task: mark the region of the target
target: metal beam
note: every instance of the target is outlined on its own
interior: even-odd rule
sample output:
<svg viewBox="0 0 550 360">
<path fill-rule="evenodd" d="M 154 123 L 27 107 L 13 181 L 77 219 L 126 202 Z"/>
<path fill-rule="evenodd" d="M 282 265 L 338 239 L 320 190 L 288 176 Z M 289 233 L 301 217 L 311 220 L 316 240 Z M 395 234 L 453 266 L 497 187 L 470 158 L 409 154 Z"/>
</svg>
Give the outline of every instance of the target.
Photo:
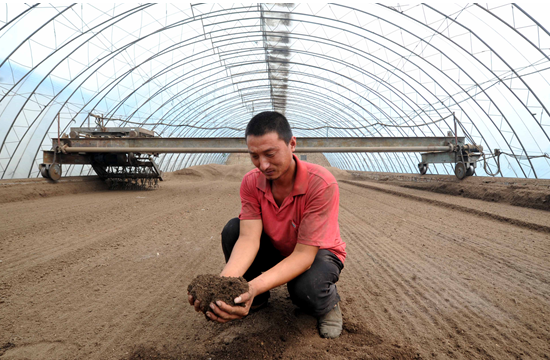
<svg viewBox="0 0 550 360">
<path fill-rule="evenodd" d="M 91 164 L 90 156 L 86 155 L 76 154 L 67 154 L 59 153 L 55 154 L 54 151 L 43 151 L 43 163 L 50 164 L 54 162 L 54 157 L 56 163 L 65 164 Z"/>
<path fill-rule="evenodd" d="M 212 148 L 192 147 L 109 147 L 67 147 L 62 149 L 68 153 L 107 153 L 169 153 L 248 153 L 248 149 L 243 147 L 239 148 L 235 147 L 230 148 L 214 147 Z M 449 152 L 453 151 L 453 145 L 445 146 L 398 146 L 376 147 L 297 147 L 295 152 L 304 153 L 339 153 L 362 152 L 430 152 L 435 151 L 440 152 L 444 151 Z"/>
<path fill-rule="evenodd" d="M 216 152 L 225 153 L 248 152 L 245 139 L 241 138 L 80 138 L 76 139 L 66 138 L 60 138 L 61 144 L 67 153 L 84 152 L 130 152 L 153 153 L 197 153 Z M 330 137 L 325 138 L 298 138 L 296 152 L 413 152 L 436 151 L 452 151 L 451 145 L 456 145 L 454 137 L 373 137 L 355 138 L 347 137 Z M 458 145 L 464 145 L 464 137 L 458 137 Z M 57 139 L 52 139 L 53 149 L 57 144 Z"/>
</svg>

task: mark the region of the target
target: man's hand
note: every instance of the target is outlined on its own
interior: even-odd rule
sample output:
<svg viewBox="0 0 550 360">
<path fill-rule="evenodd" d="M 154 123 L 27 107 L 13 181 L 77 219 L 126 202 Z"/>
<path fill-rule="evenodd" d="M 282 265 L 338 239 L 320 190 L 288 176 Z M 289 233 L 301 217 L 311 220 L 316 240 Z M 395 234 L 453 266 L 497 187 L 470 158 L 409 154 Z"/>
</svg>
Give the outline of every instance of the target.
<svg viewBox="0 0 550 360">
<path fill-rule="evenodd" d="M 196 300 L 189 292 L 188 294 L 188 300 L 190 305 L 193 306 L 194 306 L 196 312 L 200 312 L 200 301 Z"/>
<path fill-rule="evenodd" d="M 248 314 L 254 298 L 255 297 L 253 289 L 249 289 L 249 292 L 242 294 L 234 300 L 236 304 L 243 304 L 246 306 L 231 306 L 222 301 L 216 301 L 216 303 L 211 303 L 210 307 L 213 311 L 207 311 L 206 314 L 211 320 L 216 321 L 221 323 L 225 323 L 232 320 L 241 319 Z"/>
</svg>

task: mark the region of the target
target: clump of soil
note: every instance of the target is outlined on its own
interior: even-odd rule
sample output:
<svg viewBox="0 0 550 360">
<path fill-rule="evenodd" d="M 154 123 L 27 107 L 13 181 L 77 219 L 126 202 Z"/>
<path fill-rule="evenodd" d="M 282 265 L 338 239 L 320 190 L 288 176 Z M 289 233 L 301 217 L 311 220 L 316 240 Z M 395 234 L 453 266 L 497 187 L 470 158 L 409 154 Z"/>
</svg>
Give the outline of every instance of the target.
<svg viewBox="0 0 550 360">
<path fill-rule="evenodd" d="M 244 304 L 235 304 L 234 299 L 249 290 L 248 282 L 243 277 L 223 277 L 216 275 L 207 274 L 205 275 L 199 275 L 188 285 L 188 292 L 197 300 L 201 302 L 200 309 L 204 314 L 209 308 L 210 303 L 220 300 L 231 306 L 244 306 Z"/>
</svg>

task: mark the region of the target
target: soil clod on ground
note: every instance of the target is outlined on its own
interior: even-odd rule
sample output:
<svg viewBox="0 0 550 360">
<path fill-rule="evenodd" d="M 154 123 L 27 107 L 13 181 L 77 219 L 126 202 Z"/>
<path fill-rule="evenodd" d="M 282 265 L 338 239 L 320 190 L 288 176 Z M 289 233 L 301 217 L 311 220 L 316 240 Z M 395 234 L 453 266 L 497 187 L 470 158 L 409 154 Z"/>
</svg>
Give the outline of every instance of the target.
<svg viewBox="0 0 550 360">
<path fill-rule="evenodd" d="M 222 277 L 218 275 L 204 274 L 203 275 L 199 275 L 189 284 L 188 291 L 193 297 L 201 302 L 200 309 L 204 314 L 209 308 L 210 303 L 220 300 L 231 306 L 244 306 L 244 304 L 235 304 L 234 299 L 240 295 L 247 292 L 249 288 L 248 283 L 243 277 Z"/>
</svg>

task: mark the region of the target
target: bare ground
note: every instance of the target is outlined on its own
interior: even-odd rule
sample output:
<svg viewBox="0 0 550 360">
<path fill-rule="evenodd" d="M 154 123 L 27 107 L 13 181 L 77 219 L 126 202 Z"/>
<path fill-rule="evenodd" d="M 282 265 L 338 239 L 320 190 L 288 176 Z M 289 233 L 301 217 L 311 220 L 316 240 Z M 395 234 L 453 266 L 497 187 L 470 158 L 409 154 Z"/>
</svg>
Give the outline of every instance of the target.
<svg viewBox="0 0 550 360">
<path fill-rule="evenodd" d="M 209 165 L 169 174 L 159 190 L 138 192 L 106 191 L 98 181 L 74 181 L 53 185 L 42 181 L 6 182 L 0 188 L 0 284 L 0 359 L 256 359 L 261 358 L 314 359 L 488 359 L 547 358 L 550 353 L 550 212 L 520 207 L 497 201 L 490 202 L 406 188 L 406 183 L 362 179 L 339 172 L 341 197 L 340 225 L 349 253 L 339 284 L 345 321 L 343 336 L 333 341 L 318 337 L 315 320 L 294 309 L 284 286 L 275 290 L 268 307 L 240 321 L 223 325 L 208 322 L 187 304 L 186 286 L 198 274 L 219 272 L 224 265 L 219 236 L 225 222 L 239 213 L 238 183 L 248 165 L 218 166 Z M 495 186 L 505 200 L 515 188 Z"/>
</svg>

